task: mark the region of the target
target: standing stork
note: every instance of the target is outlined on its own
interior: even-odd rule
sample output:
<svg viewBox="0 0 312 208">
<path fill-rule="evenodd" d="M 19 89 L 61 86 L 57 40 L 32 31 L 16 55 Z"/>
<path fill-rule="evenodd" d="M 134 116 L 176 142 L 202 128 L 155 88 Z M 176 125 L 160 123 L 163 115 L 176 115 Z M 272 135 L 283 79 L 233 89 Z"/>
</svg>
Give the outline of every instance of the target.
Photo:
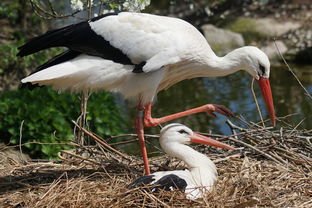
<svg viewBox="0 0 312 208">
<path fill-rule="evenodd" d="M 161 189 L 169 191 L 176 189 L 178 189 L 185 192 L 187 198 L 192 199 L 202 198 L 206 193 L 212 189 L 213 185 L 217 178 L 217 172 L 215 164 L 205 155 L 197 151 L 186 145 L 192 142 L 221 148 L 225 149 L 234 150 L 235 148 L 223 143 L 193 132 L 192 130 L 182 124 L 174 123 L 175 124 L 170 124 L 161 129 L 159 142 L 162 148 L 168 155 L 175 157 L 185 162 L 188 167 L 186 170 L 164 171 L 156 172 L 149 175 L 146 175 L 135 180 L 126 187 L 133 188 L 142 186 L 151 185 L 151 191 L 158 191 Z"/>
<path fill-rule="evenodd" d="M 240 70 L 245 70 L 258 81 L 271 119 L 274 126 L 275 120 L 272 96 L 269 80 L 270 64 L 268 57 L 258 48 L 249 46 L 236 49 L 223 57 L 216 56 L 203 36 L 197 29 L 190 24 L 180 19 L 169 17 L 140 13 L 123 12 L 102 15 L 89 20 L 47 32 L 41 36 L 35 37 L 19 48 L 18 56 L 25 56 L 52 47 L 68 47 L 67 51 L 53 58 L 37 68 L 36 72 L 23 79 L 22 83 L 28 83 L 43 85 L 51 85 L 58 90 L 85 91 L 95 91 L 100 89 L 119 92 L 126 98 L 136 99 L 138 112 L 135 122 L 135 126 L 140 143 L 144 162 L 145 174 L 150 174 L 144 138 L 144 126 L 151 127 L 181 117 L 200 112 L 205 112 L 214 117 L 213 111 L 229 116 L 233 115 L 230 110 L 221 105 L 209 104 L 160 118 L 151 118 L 151 106 L 156 94 L 180 81 L 197 77 L 213 77 L 224 76 Z"/>
</svg>

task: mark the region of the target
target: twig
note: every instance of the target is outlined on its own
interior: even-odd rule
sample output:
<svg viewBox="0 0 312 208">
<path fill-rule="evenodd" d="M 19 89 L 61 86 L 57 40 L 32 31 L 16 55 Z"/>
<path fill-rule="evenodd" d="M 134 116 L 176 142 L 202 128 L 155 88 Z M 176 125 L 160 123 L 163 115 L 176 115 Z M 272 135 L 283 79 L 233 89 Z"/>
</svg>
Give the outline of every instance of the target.
<svg viewBox="0 0 312 208">
<path fill-rule="evenodd" d="M 224 161 L 225 161 L 229 160 L 233 158 L 237 158 L 241 157 L 241 154 L 239 153 L 237 154 L 231 155 L 224 158 L 219 158 L 212 161 L 216 164 Z"/>
<path fill-rule="evenodd" d="M 22 155 L 23 154 L 22 151 L 22 132 L 24 121 L 23 119 L 20 126 L 20 131 L 19 144 L 20 158 L 20 160 L 25 162 Z"/>
<path fill-rule="evenodd" d="M 102 145 L 109 150 L 124 158 L 125 159 L 130 160 L 127 156 L 115 149 L 110 146 L 110 145 L 96 137 L 96 136 L 87 130 L 78 125 L 76 122 L 72 120 L 72 121 L 74 124 L 76 126 L 85 133 L 93 139 Z"/>
<path fill-rule="evenodd" d="M 150 194 L 145 190 L 142 191 L 147 195 L 147 196 L 153 200 L 155 200 L 162 204 L 164 207 L 170 208 L 170 206 L 166 204 L 166 203 L 162 201 L 152 194 Z"/>
<path fill-rule="evenodd" d="M 244 132 L 241 132 L 234 134 L 222 136 L 222 134 L 219 139 L 220 140 L 224 140 L 229 138 L 230 137 L 235 137 L 241 135 L 245 135 L 247 133 L 251 133 L 255 132 L 264 131 L 274 128 L 275 127 L 267 127 L 259 129 L 244 130 Z M 201 133 L 199 134 L 210 136 L 216 136 L 214 135 L 213 135 L 205 133 Z"/>
<path fill-rule="evenodd" d="M 292 134 L 301 124 L 305 119 L 305 118 L 301 120 L 292 130 L 289 134 L 289 135 L 293 135 Z"/>
<path fill-rule="evenodd" d="M 81 113 L 79 117 L 78 116 L 79 122 L 78 121 L 79 125 L 80 126 L 84 128 L 86 127 L 86 122 L 87 108 L 87 104 L 89 96 L 89 93 L 87 91 L 83 91 L 81 94 L 80 107 L 80 111 Z M 78 131 L 77 138 L 77 143 L 81 143 L 79 144 L 84 145 L 85 143 L 84 138 L 85 140 L 83 131 Z"/>
<path fill-rule="evenodd" d="M 234 124 L 228 119 L 226 120 L 226 124 L 228 124 L 229 125 L 231 129 L 237 129 L 241 131 L 245 131 L 248 129 L 245 129 Z M 236 134 L 235 132 L 234 134 Z"/>
<path fill-rule="evenodd" d="M 44 9 L 37 3 L 32 0 L 30 0 L 30 3 L 33 9 L 34 13 L 38 16 L 43 19 L 48 19 L 48 20 L 52 19 L 63 18 L 74 17 L 78 12 L 79 14 L 80 10 L 75 11 L 69 14 L 60 15 L 56 13 L 57 12 L 53 9 L 51 12 L 53 13 L 50 13 Z M 44 14 L 45 16 L 41 15 Z M 51 10 L 51 7 L 50 8 Z"/>
<path fill-rule="evenodd" d="M 132 139 L 130 140 L 124 141 L 113 143 L 108 144 L 111 146 L 121 145 L 130 143 L 138 141 L 138 139 Z"/>
<path fill-rule="evenodd" d="M 251 84 L 251 89 L 253 96 L 257 109 L 258 112 L 262 123 L 263 127 L 265 127 L 264 121 L 262 115 L 257 99 L 254 89 L 254 80 L 255 80 L 253 77 Z"/>
<path fill-rule="evenodd" d="M 24 146 L 30 144 L 46 145 L 63 145 L 76 146 L 80 146 L 72 142 L 68 143 L 53 143 L 37 142 L 26 142 L 28 143 L 23 143 L 18 145 L 14 145 L 6 146 L 0 149 L 1 150 L 3 150 L 13 148 L 20 146 Z"/>
<path fill-rule="evenodd" d="M 100 3 L 99 7 L 98 14 L 99 16 L 102 12 L 103 4 L 104 4 L 103 0 L 100 0 L 100 1 L 99 5 Z"/>
<path fill-rule="evenodd" d="M 235 139 L 239 139 L 238 138 L 236 134 L 236 130 L 235 129 L 237 128 L 231 128 L 232 134 L 236 135 L 234 137 Z M 231 122 L 229 120 L 226 120 L 226 124 L 227 122 L 229 126 L 231 126 L 229 123 Z M 231 123 L 231 124 L 232 124 L 233 123 Z"/>
<path fill-rule="evenodd" d="M 274 151 L 271 151 L 267 153 L 274 158 L 282 163 L 290 165 L 289 164 L 289 163 L 282 158 L 279 154 L 276 154 L 278 153 Z"/>
<path fill-rule="evenodd" d="M 292 74 L 299 84 L 303 89 L 308 97 L 312 100 L 312 96 L 311 95 L 303 85 L 299 79 L 290 67 L 285 59 L 281 53 L 276 43 L 276 39 L 274 37 L 274 43 L 279 55 L 280 56 L 287 67 L 288 69 Z"/>
<path fill-rule="evenodd" d="M 280 132 L 280 138 L 283 143 L 284 143 L 283 132 L 283 127 L 281 127 L 280 130 L 279 134 Z"/>
<path fill-rule="evenodd" d="M 295 155 L 289 151 L 286 150 L 282 148 L 276 147 L 274 147 L 274 149 L 285 152 L 286 153 L 288 154 L 280 153 L 283 157 L 284 157 L 297 163 L 302 163 L 302 164 L 307 162 L 311 163 L 309 162 L 312 162 L 311 158 L 304 158 L 305 160 L 298 159 L 291 156 L 289 155 Z"/>
<path fill-rule="evenodd" d="M 88 7 L 89 5 L 88 10 L 88 19 L 91 19 L 92 17 L 92 0 L 88 0 Z"/>
<path fill-rule="evenodd" d="M 50 186 L 47 192 L 44 192 L 46 193 L 42 195 L 39 199 L 40 199 L 39 201 L 44 199 L 47 195 L 47 194 L 53 190 L 53 188 L 57 186 L 61 181 L 60 179 L 65 175 L 67 174 L 66 172 L 62 174 L 55 180 L 53 182 Z"/>
<path fill-rule="evenodd" d="M 235 142 L 245 146 L 249 148 L 254 150 L 255 151 L 268 158 L 269 159 L 273 160 L 273 161 L 277 162 L 277 163 L 282 165 L 281 162 L 270 155 L 260 150 L 255 147 L 244 142 L 236 139 L 232 137 L 229 137 L 228 139 Z"/>
<path fill-rule="evenodd" d="M 102 164 L 98 162 L 87 158 L 85 158 L 81 156 L 71 152 L 65 150 L 61 150 L 61 152 L 72 156 L 75 157 L 76 157 L 80 159 L 94 163 L 98 165 L 100 165 Z"/>
<path fill-rule="evenodd" d="M 101 152 L 104 156 L 108 158 L 108 156 L 109 152 L 105 151 L 105 148 L 101 145 L 97 143 L 98 146 Z M 120 158 L 116 157 L 114 156 L 116 155 L 111 154 L 110 155 L 112 158 L 113 159 L 116 161 L 120 162 Z"/>
<path fill-rule="evenodd" d="M 48 4 L 52 13 L 52 14 L 57 16 L 57 14 L 50 0 L 48 0 Z"/>
<path fill-rule="evenodd" d="M 304 139 L 307 141 L 310 146 L 312 146 L 312 144 L 310 140 L 311 138 L 312 140 L 312 137 L 308 136 L 297 136 L 297 138 Z"/>
<path fill-rule="evenodd" d="M 132 136 L 130 137 L 137 137 L 137 134 L 122 134 L 118 135 L 109 137 L 113 139 L 119 138 Z M 159 135 L 145 134 L 144 133 L 145 138 L 149 138 L 147 137 L 152 138 L 154 138 L 158 139 L 159 137 Z"/>
</svg>

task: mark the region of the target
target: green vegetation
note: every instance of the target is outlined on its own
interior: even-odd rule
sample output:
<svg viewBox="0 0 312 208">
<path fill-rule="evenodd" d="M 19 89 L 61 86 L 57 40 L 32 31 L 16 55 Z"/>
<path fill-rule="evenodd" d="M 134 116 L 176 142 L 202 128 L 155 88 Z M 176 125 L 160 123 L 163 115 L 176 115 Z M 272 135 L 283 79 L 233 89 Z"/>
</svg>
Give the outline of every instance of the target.
<svg viewBox="0 0 312 208">
<path fill-rule="evenodd" d="M 51 52 L 38 55 L 34 55 L 21 59 L 16 56 L 18 51 L 18 47 L 28 39 L 28 35 L 35 31 L 40 32 L 40 29 L 37 24 L 41 22 L 40 18 L 33 14 L 29 12 L 25 1 L 13 0 L 15 1 L 0 1 L 0 11 L 1 31 L 2 33 L 0 39 L 0 53 L 1 57 L 0 66 L 0 76 L 6 73 L 9 74 L 13 71 L 17 71 L 21 70 L 22 75 L 24 71 L 29 68 L 34 68 L 35 63 L 42 63 L 47 60 L 47 56 L 55 55 L 56 50 L 53 50 L 52 55 Z M 35 25 L 32 27 L 27 28 L 28 24 L 29 25 Z"/>
<path fill-rule="evenodd" d="M 56 154 L 60 149 L 69 148 L 63 145 L 47 145 L 29 144 L 29 142 L 52 143 L 57 143 L 74 140 L 74 127 L 70 120 L 76 120 L 80 114 L 80 102 L 79 95 L 66 92 L 59 94 L 54 90 L 48 87 L 36 88 L 32 90 L 28 89 L 16 89 L 20 83 L 20 79 L 24 77 L 55 55 L 60 53 L 63 50 L 56 48 L 47 50 L 21 58 L 16 56 L 19 47 L 29 39 L 37 35 L 44 33 L 49 27 L 49 22 L 36 15 L 31 6 L 29 1 L 21 0 L 4 0 L 0 2 L 0 21 L 1 25 L 0 46 L 0 54 L 1 58 L 0 65 L 0 141 L 8 145 L 18 145 L 21 135 L 22 139 L 22 143 L 28 143 L 23 151 L 29 153 L 31 157 L 40 158 L 55 158 Z M 90 130 L 100 135 L 106 135 L 117 134 L 124 132 L 124 128 L 128 128 L 123 120 L 111 94 L 107 93 L 98 93 L 92 95 L 89 100 L 88 105 L 87 123 Z"/>
<path fill-rule="evenodd" d="M 22 130 L 22 143 L 33 142 L 56 143 L 64 141 L 68 141 L 73 139 L 73 125 L 70 120 L 75 120 L 79 115 L 79 100 L 78 96 L 67 93 L 58 94 L 55 90 L 47 87 L 42 87 L 31 90 L 27 89 L 21 89 L 4 93 L 0 97 L 0 130 L 1 140 L 10 144 L 19 144 L 20 130 Z M 112 96 L 108 93 L 99 93 L 90 97 L 88 109 L 88 114 L 87 118 L 90 129 L 100 135 L 107 135 L 120 133 L 125 126 L 121 119 L 119 110 L 117 109 Z M 46 145 L 26 144 L 27 151 L 31 156 L 48 158 L 55 157 L 56 153 L 65 146 L 52 145 Z M 24 120 L 22 128 L 19 127 Z"/>
<path fill-rule="evenodd" d="M 0 45 L 0 53 L 2 58 L 0 64 L 0 75 L 2 74 L 9 73 L 13 71 L 16 71 L 18 73 L 23 74 L 24 71 L 28 69 L 35 69 L 38 64 L 43 63 L 49 59 L 49 57 L 52 57 L 60 52 L 60 49 L 55 48 L 41 52 L 37 54 L 31 55 L 21 58 L 16 56 L 16 55 L 18 51 L 18 47 L 23 44 L 14 43 L 10 43 L 12 44 L 4 44 Z"/>
</svg>

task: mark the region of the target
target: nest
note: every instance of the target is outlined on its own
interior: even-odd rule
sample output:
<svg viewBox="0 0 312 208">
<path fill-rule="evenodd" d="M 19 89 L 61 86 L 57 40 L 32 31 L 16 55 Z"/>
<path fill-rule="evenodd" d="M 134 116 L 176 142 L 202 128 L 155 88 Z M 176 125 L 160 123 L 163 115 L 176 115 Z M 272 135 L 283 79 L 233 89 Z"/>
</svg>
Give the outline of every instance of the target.
<svg viewBox="0 0 312 208">
<path fill-rule="evenodd" d="M 64 151 L 59 155 L 63 162 L 19 162 L 15 160 L 0 165 L 0 207 L 114 207 L 233 207 L 237 208 L 250 207 L 312 207 L 312 156 L 311 131 L 299 130 L 292 128 L 284 128 L 274 131 L 270 128 L 263 128 L 254 124 L 245 129 L 228 122 L 233 130 L 233 135 L 227 136 L 207 134 L 217 139 L 233 143 L 240 150 L 226 151 L 198 146 L 199 151 L 204 152 L 215 162 L 218 170 L 219 176 L 214 188 L 205 198 L 196 200 L 187 200 L 184 194 L 179 191 L 153 193 L 141 188 L 127 189 L 126 185 L 137 177 L 142 175 L 143 163 L 139 157 L 130 156 L 120 152 L 104 141 L 99 139 L 100 145 L 89 147 L 76 144 L 77 148 L 73 151 Z M 183 163 L 167 156 L 159 156 L 151 159 L 151 165 L 152 171 L 180 169 L 186 168 Z M 90 135 L 94 135 L 84 129 Z"/>
</svg>

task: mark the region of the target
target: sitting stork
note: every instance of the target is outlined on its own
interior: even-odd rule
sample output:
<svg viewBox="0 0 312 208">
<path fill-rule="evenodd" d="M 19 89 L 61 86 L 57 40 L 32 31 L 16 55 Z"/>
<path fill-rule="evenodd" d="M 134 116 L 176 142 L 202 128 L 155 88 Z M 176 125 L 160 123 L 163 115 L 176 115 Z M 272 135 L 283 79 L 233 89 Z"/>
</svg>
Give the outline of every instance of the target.
<svg viewBox="0 0 312 208">
<path fill-rule="evenodd" d="M 231 150 L 234 150 L 235 148 L 218 141 L 212 139 L 193 132 L 191 129 L 181 124 L 174 123 L 166 126 L 161 130 L 159 139 L 162 149 L 169 155 L 184 161 L 188 168 L 187 170 L 162 171 L 143 176 L 135 180 L 126 187 L 133 188 L 143 186 L 150 188 L 152 192 L 161 190 L 161 189 L 169 191 L 176 189 L 178 189 L 185 192 L 187 198 L 192 199 L 202 198 L 212 187 L 217 178 L 217 172 L 215 164 L 205 155 L 197 151 L 186 145 L 192 142 L 218 147 Z"/>
</svg>

